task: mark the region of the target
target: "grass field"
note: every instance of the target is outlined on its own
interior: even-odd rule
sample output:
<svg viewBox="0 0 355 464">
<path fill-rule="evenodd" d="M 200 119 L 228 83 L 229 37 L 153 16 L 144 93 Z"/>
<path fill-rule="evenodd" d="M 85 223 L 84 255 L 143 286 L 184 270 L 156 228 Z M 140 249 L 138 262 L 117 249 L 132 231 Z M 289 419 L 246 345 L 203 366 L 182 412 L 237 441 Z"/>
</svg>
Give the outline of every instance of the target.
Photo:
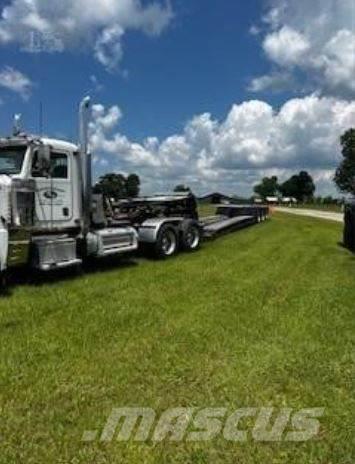
<svg viewBox="0 0 355 464">
<path fill-rule="evenodd" d="M 0 299 L 1 363 L 1 403 L 0 462 L 26 464 L 78 463 L 93 464 L 113 463 L 142 464 L 194 463 L 233 464 L 349 464 L 354 462 L 354 383 L 355 258 L 337 244 L 341 235 L 340 224 L 279 214 L 270 221 L 205 244 L 198 254 L 181 255 L 164 263 L 142 260 L 139 265 L 130 262 L 66 280 L 14 286 L 7 297 Z M 309 408 L 325 407 L 319 438 L 304 443 L 258 443 L 250 437 L 247 442 L 232 443 L 219 436 L 208 442 L 121 443 L 115 440 L 110 443 L 84 443 L 80 440 L 85 430 L 102 430 L 112 408 L 127 406 L 151 407 L 160 413 L 171 407 L 226 407 L 230 413 L 241 407 Z"/>
</svg>

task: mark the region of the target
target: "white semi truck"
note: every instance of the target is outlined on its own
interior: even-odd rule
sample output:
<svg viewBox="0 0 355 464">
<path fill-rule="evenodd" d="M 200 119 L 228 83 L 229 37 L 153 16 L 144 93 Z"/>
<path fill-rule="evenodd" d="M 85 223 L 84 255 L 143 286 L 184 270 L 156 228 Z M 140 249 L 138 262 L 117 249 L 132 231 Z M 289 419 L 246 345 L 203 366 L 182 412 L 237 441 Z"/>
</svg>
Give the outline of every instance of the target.
<svg viewBox="0 0 355 464">
<path fill-rule="evenodd" d="M 104 195 L 94 195 L 92 191 L 91 157 L 88 145 L 88 126 L 91 102 L 87 96 L 80 104 L 79 117 L 79 146 L 65 141 L 23 134 L 16 122 L 13 136 L 0 139 L 0 283 L 4 285 L 9 268 L 23 267 L 44 271 L 79 266 L 86 261 L 111 256 L 116 256 L 136 251 L 140 246 L 154 253 L 157 258 L 167 258 L 180 250 L 193 251 L 197 249 L 203 236 L 210 237 L 220 232 L 234 229 L 260 222 L 268 216 L 268 208 L 262 206 L 222 205 L 216 210 L 218 215 L 199 221 L 196 201 L 192 195 L 144 197 L 124 202 L 118 215 L 105 206 Z"/>
<path fill-rule="evenodd" d="M 88 257 L 95 258 L 126 253 L 136 250 L 138 246 L 138 233 L 133 227 L 120 225 L 107 227 L 103 223 L 96 227 L 92 220 L 93 210 L 91 188 L 91 158 L 88 149 L 87 134 L 90 100 L 87 96 L 80 105 L 80 142 L 79 146 L 64 141 L 27 135 L 20 132 L 19 127 L 15 128 L 13 136 L 0 139 L 0 271 L 3 280 L 7 269 L 26 265 L 43 271 L 79 265 Z"/>
</svg>

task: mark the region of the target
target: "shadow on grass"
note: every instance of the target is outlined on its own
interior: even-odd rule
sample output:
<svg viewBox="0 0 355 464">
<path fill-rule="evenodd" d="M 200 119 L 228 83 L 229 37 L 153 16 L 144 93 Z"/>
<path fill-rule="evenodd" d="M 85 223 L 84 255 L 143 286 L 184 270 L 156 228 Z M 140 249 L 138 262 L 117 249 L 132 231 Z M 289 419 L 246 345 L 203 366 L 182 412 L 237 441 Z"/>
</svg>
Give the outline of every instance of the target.
<svg viewBox="0 0 355 464">
<path fill-rule="evenodd" d="M 84 265 L 66 269 L 54 270 L 47 272 L 36 271 L 25 268 L 16 270 L 8 276 L 6 287 L 0 290 L 0 300 L 6 298 L 11 297 L 14 289 L 18 286 L 32 286 L 36 287 L 57 285 L 58 283 L 81 278 L 86 275 L 93 275 L 99 273 L 103 273 L 138 266 L 138 256 L 133 255 L 125 257 L 117 257 L 103 258 L 94 262 L 89 262 Z"/>
</svg>

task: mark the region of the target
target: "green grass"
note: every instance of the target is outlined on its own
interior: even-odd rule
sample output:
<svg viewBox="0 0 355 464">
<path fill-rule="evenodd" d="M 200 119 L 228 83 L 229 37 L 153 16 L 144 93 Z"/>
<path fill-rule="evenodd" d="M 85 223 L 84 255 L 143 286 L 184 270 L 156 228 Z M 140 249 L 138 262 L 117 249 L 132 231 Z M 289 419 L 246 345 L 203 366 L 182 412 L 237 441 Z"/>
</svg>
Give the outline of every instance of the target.
<svg viewBox="0 0 355 464">
<path fill-rule="evenodd" d="M 50 464 L 54 463 L 91 464 L 115 463 L 140 464 L 163 463 L 264 464 L 349 464 L 353 462 L 354 436 L 354 350 L 355 258 L 336 244 L 341 236 L 340 225 L 329 222 L 279 214 L 267 223 L 229 235 L 204 245 L 199 253 L 179 256 L 166 262 L 143 261 L 136 265 L 122 265 L 71 279 L 34 285 L 20 285 L 12 289 L 10 295 L 0 300 L 1 362 L 1 400 L 0 463 Z M 220 436 L 209 442 L 151 443 L 82 443 L 81 438 L 85 430 L 101 430 L 112 408 L 125 406 L 152 407 L 159 413 L 170 407 L 226 407 L 231 412 L 241 407 L 273 406 L 278 409 L 287 406 L 294 409 L 324 407 L 326 412 L 322 419 L 320 437 L 305 443 L 258 443 L 250 439 L 244 443 L 231 443 Z"/>
</svg>

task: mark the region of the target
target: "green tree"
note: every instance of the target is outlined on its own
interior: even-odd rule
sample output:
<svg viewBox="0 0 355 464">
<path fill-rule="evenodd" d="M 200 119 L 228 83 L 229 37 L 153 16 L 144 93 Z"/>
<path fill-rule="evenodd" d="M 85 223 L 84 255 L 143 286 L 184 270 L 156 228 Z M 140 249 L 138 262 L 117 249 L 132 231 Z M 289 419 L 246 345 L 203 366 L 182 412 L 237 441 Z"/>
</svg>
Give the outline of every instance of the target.
<svg viewBox="0 0 355 464">
<path fill-rule="evenodd" d="M 337 200 L 333 198 L 333 197 L 329 195 L 329 196 L 324 197 L 323 201 L 325 205 L 329 205 L 336 204 L 337 202 Z"/>
<path fill-rule="evenodd" d="M 302 201 L 311 201 L 313 200 L 316 189 L 312 176 L 307 172 L 305 171 L 301 171 L 298 176 L 299 195 L 299 199 Z"/>
<path fill-rule="evenodd" d="M 293 175 L 293 176 L 280 185 L 280 191 L 284 197 L 293 197 L 299 199 L 298 188 L 298 177 L 297 175 Z"/>
<path fill-rule="evenodd" d="M 94 188 L 95 193 L 101 193 L 108 197 L 116 200 L 127 197 L 126 186 L 126 181 L 125 177 L 121 174 L 113 173 L 109 173 L 100 177 L 97 183 Z"/>
<path fill-rule="evenodd" d="M 127 177 L 126 182 L 126 192 L 128 197 L 130 198 L 134 198 L 139 196 L 140 190 L 140 179 L 138 175 L 134 174 L 131 174 Z"/>
<path fill-rule="evenodd" d="M 117 200 L 125 198 L 129 198 L 138 197 L 140 190 L 140 179 L 138 175 L 134 174 L 130 174 L 127 178 L 123 175 L 118 173 L 109 173 L 100 177 L 99 180 L 94 187 L 94 193 L 101 193 L 110 198 Z"/>
<path fill-rule="evenodd" d="M 343 158 L 336 172 L 334 177 L 334 181 L 341 192 L 346 193 L 350 193 L 355 195 L 355 129 L 351 128 L 342 135 L 340 139 L 342 150 L 341 150 Z"/>
<path fill-rule="evenodd" d="M 178 185 L 174 188 L 174 192 L 179 193 L 187 193 L 191 192 L 191 190 L 188 186 L 181 184 Z"/>
<path fill-rule="evenodd" d="M 298 201 L 302 202 L 309 201 L 313 199 L 315 190 L 316 188 L 313 179 L 307 171 L 301 171 L 298 175 L 294 175 L 290 178 L 280 185 L 280 191 L 283 196 L 296 198 Z"/>
<path fill-rule="evenodd" d="M 278 179 L 275 175 L 271 177 L 266 177 L 262 179 L 261 183 L 255 186 L 254 188 L 254 192 L 264 199 L 269 196 L 277 196 L 279 191 L 279 188 Z"/>
</svg>

